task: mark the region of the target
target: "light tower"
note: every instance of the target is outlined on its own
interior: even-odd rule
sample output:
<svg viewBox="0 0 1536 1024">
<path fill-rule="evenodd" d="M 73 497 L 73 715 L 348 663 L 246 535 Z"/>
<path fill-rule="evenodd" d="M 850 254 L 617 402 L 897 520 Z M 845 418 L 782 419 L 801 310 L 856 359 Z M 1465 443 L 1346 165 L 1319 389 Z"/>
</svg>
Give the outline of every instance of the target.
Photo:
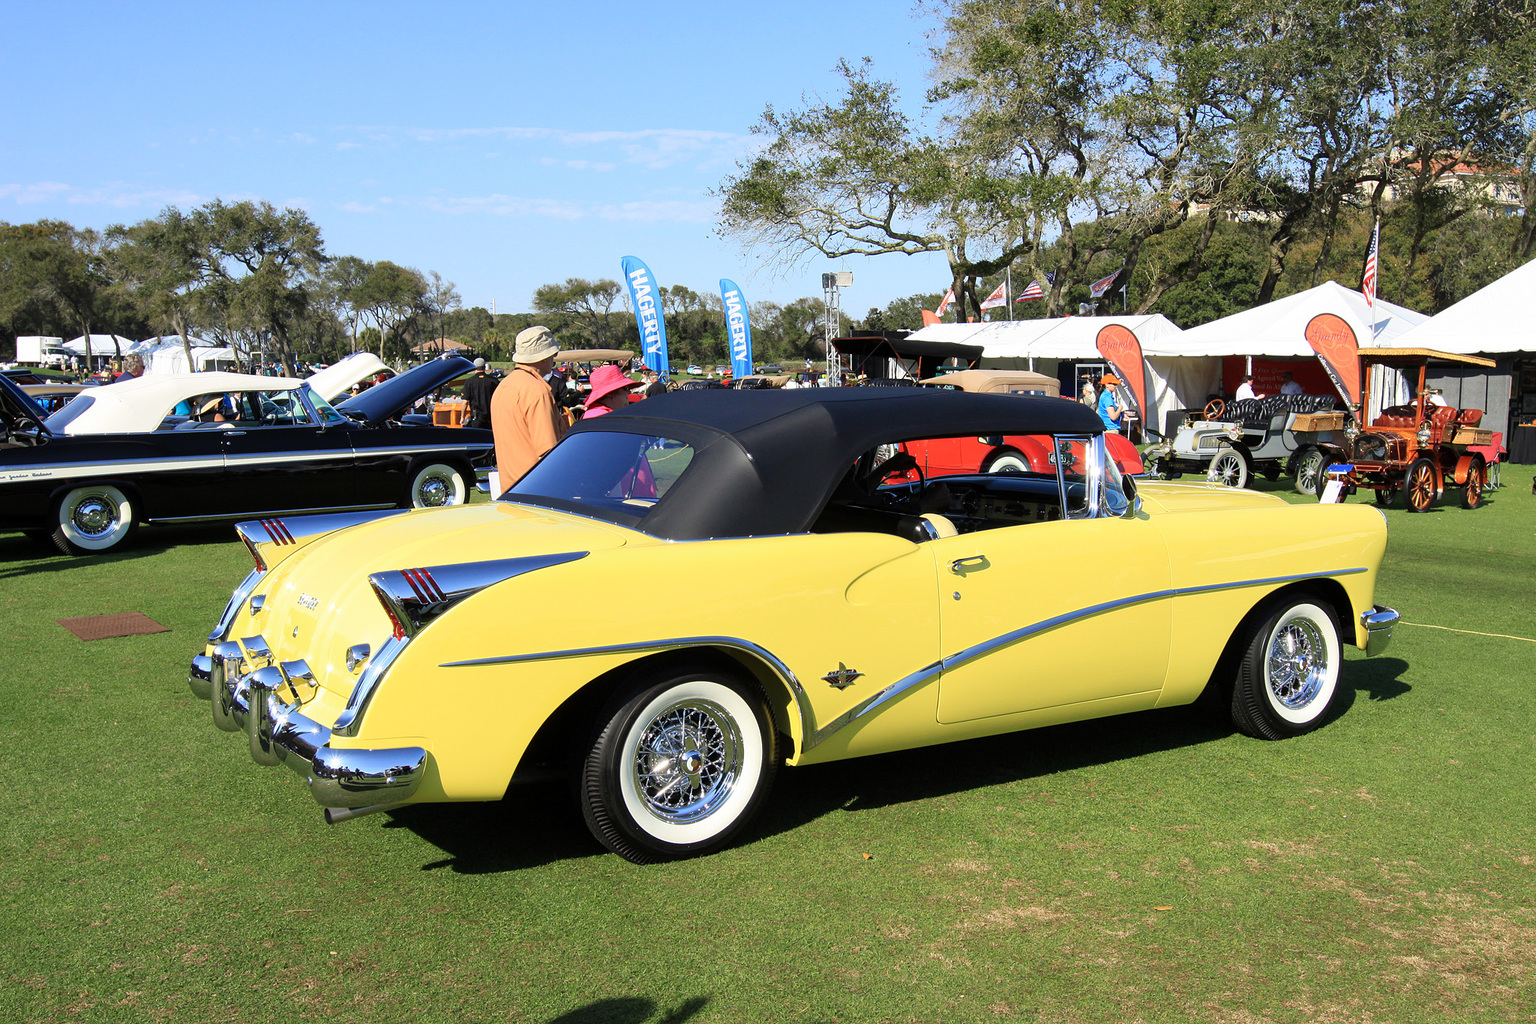
<svg viewBox="0 0 1536 1024">
<path fill-rule="evenodd" d="M 824 336 L 827 359 L 828 386 L 839 386 L 841 382 L 841 363 L 834 344 L 840 328 L 840 288 L 852 287 L 853 277 L 852 271 L 839 271 L 822 274 L 824 297 Z"/>
</svg>

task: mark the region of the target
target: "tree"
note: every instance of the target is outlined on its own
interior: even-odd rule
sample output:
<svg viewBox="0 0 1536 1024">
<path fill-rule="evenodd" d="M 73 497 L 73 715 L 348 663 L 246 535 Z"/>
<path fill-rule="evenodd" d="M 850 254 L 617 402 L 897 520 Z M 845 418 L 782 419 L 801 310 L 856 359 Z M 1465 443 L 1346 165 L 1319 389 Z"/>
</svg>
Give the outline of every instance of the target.
<svg viewBox="0 0 1536 1024">
<path fill-rule="evenodd" d="M 143 325 L 110 275 L 101 235 L 92 229 L 77 229 L 64 221 L 47 221 L 15 226 L 0 223 L 0 319 L 11 325 L 55 325 L 61 334 L 77 329 L 87 338 L 99 330 L 110 329 L 119 358 L 123 354 L 115 338 L 121 333 L 138 334 Z M 87 348 L 86 362 L 89 367 L 93 358 Z"/>
<path fill-rule="evenodd" d="M 206 247 L 198 222 L 169 206 L 159 216 L 130 227 L 115 224 L 107 229 L 107 258 L 117 276 L 153 325 L 162 332 L 177 334 L 181 339 L 189 368 L 196 369 L 190 341 L 193 320 L 199 307 L 199 290 L 211 273 L 205 257 Z"/>
<path fill-rule="evenodd" d="M 368 274 L 354 294 L 354 300 L 363 315 L 371 318 L 379 333 L 379 354 L 381 359 L 385 357 L 385 343 L 390 332 L 409 320 L 424 308 L 428 286 L 421 274 L 413 269 L 400 266 L 389 261 L 381 261 L 370 266 Z"/>
<path fill-rule="evenodd" d="M 562 284 L 546 284 L 536 290 L 533 300 L 534 309 L 540 313 L 554 315 L 559 318 L 554 328 L 558 334 L 568 326 L 574 327 L 593 348 L 611 348 L 613 307 L 622 293 L 621 285 L 610 279 L 589 280 L 572 276 Z"/>
<path fill-rule="evenodd" d="M 435 319 L 437 328 L 436 335 L 439 338 L 445 337 L 443 330 L 443 318 L 446 313 L 461 306 L 461 298 L 454 283 L 450 281 L 444 281 L 438 271 L 429 271 L 430 282 L 426 282 L 422 303 L 424 311 Z"/>
<path fill-rule="evenodd" d="M 761 155 L 722 182 L 714 193 L 721 199 L 722 233 L 739 238 L 748 250 L 762 250 L 786 264 L 814 254 L 835 258 L 851 255 L 943 253 L 949 264 L 956 294 L 975 298 L 969 283 L 982 274 L 994 272 L 1030 248 L 1012 231 L 1020 215 L 1016 185 L 976 166 L 963 146 L 929 137 L 901 111 L 896 87 L 872 77 L 867 63 L 857 68 L 843 62 L 838 67 L 845 86 L 841 101 L 782 114 L 769 107 L 753 130 L 771 140 Z M 979 258 L 972 255 L 973 247 L 988 254 Z"/>
<path fill-rule="evenodd" d="M 371 264 L 355 256 L 348 255 L 334 259 L 326 266 L 322 279 L 322 291 L 340 319 L 348 324 L 352 353 L 359 350 L 359 327 L 363 312 L 358 303 L 359 294 L 372 268 Z"/>
<path fill-rule="evenodd" d="M 217 199 L 193 210 L 190 215 L 204 246 L 201 256 L 208 270 L 208 282 L 201 294 L 210 321 L 221 324 L 228 331 L 272 339 L 290 373 L 296 370 L 293 345 L 294 330 L 308 318 L 311 296 L 319 273 L 327 261 L 318 227 L 301 211 L 289 208 L 280 211 L 265 201 L 227 204 Z"/>
</svg>

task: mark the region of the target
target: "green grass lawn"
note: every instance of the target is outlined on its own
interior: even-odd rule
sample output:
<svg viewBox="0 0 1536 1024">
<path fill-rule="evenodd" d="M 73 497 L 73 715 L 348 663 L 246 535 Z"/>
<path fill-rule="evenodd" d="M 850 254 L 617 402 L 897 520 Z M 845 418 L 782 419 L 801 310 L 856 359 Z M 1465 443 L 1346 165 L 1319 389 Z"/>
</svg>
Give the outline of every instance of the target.
<svg viewBox="0 0 1536 1024">
<path fill-rule="evenodd" d="M 1275 744 L 1240 737 L 1194 708 L 1162 711 L 783 773 L 763 818 L 743 844 L 706 859 L 641 868 L 599 851 L 562 788 L 532 788 L 495 805 L 420 806 L 328 828 L 298 778 L 251 762 L 242 736 L 219 732 L 185 685 L 186 667 L 250 560 L 229 529 L 144 531 L 127 551 L 97 560 L 56 557 L 15 534 L 0 534 L 0 731 L 9 807 L 2 827 L 0 1018 L 9 1021 L 755 1021 L 1201 1022 L 1243 1024 L 1526 1021 L 1536 1010 L 1536 803 L 1533 795 L 1536 497 L 1510 485 L 1477 511 L 1395 512 L 1377 598 L 1405 619 L 1383 658 L 1349 660 L 1337 716 L 1317 733 Z M 138 610 L 171 628 L 166 634 L 83 643 L 54 623 L 57 618 Z"/>
</svg>

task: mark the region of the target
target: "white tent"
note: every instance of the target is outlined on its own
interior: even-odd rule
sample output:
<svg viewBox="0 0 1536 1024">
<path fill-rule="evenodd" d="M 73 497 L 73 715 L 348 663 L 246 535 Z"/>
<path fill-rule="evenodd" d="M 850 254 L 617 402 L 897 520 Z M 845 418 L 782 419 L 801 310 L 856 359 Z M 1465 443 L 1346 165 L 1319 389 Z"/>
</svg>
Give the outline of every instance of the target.
<svg viewBox="0 0 1536 1024">
<path fill-rule="evenodd" d="M 1428 319 L 1425 315 L 1379 298 L 1370 306 L 1361 292 L 1331 282 L 1195 327 L 1160 342 L 1149 354 L 1149 362 L 1176 365 L 1171 372 L 1184 382 L 1192 395 L 1219 393 L 1222 379 L 1221 357 L 1315 358 L 1315 352 L 1305 337 L 1306 326 L 1317 316 L 1326 313 L 1336 315 L 1351 327 L 1360 347 L 1401 347 L 1403 336 Z M 1406 401 L 1412 390 L 1395 370 L 1383 368 L 1372 398 L 1373 412 L 1382 405 Z"/>
<path fill-rule="evenodd" d="M 1462 354 L 1524 352 L 1536 352 L 1536 321 L 1532 320 L 1529 309 L 1530 300 L 1536 293 L 1536 259 L 1527 263 L 1432 317 L 1403 336 L 1398 343 L 1406 347 L 1417 347 Z"/>
<path fill-rule="evenodd" d="M 909 336 L 915 340 L 950 342 L 983 347 L 982 366 L 994 368 L 1030 369 L 1059 374 L 1060 361 L 1102 363 L 1096 340 L 1100 331 L 1112 324 L 1123 326 L 1134 334 L 1142 346 L 1148 369 L 1147 423 L 1154 431 L 1162 428 L 1164 410 L 1182 409 L 1202 402 L 1210 387 L 1204 370 L 1186 380 L 1185 360 L 1154 357 L 1154 353 L 1176 345 L 1182 330 L 1160 314 L 1140 315 L 1079 317 L 977 323 L 928 325 Z M 1067 394 L 1075 391 L 1069 380 L 1064 390 Z"/>
<path fill-rule="evenodd" d="M 135 344 L 132 340 L 111 334 L 90 334 L 89 348 L 92 355 L 114 357 L 118 354 L 119 348 L 125 356 Z M 64 347 L 79 357 L 87 354 L 87 344 L 85 336 L 81 336 L 64 343 Z"/>
<path fill-rule="evenodd" d="M 238 365 L 237 356 L 232 348 L 213 345 L 202 345 L 193 347 L 192 354 L 194 365 L 188 366 L 186 350 L 178 336 L 165 339 L 158 339 L 159 343 L 140 352 L 145 361 L 145 372 L 149 375 L 160 375 L 193 371 L 232 370 Z"/>
<path fill-rule="evenodd" d="M 1361 347 L 1382 346 L 1397 347 L 1401 336 L 1429 318 L 1421 314 L 1378 298 L 1370 308 L 1361 292 L 1331 282 L 1186 330 L 1154 347 L 1143 345 L 1153 355 L 1202 357 L 1235 356 L 1308 357 L 1316 355 L 1304 336 L 1307 324 L 1318 314 L 1333 313 L 1350 325 Z"/>
</svg>

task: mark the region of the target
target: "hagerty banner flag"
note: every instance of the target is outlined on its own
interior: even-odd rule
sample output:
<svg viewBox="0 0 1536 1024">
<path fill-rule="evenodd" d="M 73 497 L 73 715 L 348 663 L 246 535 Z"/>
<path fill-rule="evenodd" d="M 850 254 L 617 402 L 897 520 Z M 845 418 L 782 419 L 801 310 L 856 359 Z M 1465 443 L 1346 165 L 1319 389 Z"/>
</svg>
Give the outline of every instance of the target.
<svg viewBox="0 0 1536 1024">
<path fill-rule="evenodd" d="M 749 309 L 740 288 L 730 279 L 720 279 L 720 285 L 730 350 L 733 376 L 738 379 L 751 375 L 754 371 L 752 355 Z"/>
<path fill-rule="evenodd" d="M 663 309 L 659 286 L 648 266 L 636 256 L 624 256 L 620 264 L 629 290 L 642 345 L 643 359 L 646 366 L 664 376 L 670 375 Z"/>
</svg>

